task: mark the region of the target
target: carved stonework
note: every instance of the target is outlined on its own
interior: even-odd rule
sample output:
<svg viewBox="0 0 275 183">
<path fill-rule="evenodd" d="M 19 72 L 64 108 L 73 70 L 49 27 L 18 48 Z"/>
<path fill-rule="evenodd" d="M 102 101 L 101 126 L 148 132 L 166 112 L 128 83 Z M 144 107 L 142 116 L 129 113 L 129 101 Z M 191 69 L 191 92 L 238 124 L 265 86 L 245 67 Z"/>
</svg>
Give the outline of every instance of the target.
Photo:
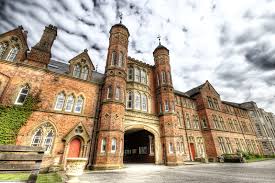
<svg viewBox="0 0 275 183">
<path fill-rule="evenodd" d="M 79 181 L 78 177 L 82 175 L 86 164 L 88 159 L 86 158 L 69 158 L 65 159 L 67 160 L 66 170 L 66 174 L 70 180 L 66 181 L 68 183 L 73 182 L 75 182 Z"/>
</svg>

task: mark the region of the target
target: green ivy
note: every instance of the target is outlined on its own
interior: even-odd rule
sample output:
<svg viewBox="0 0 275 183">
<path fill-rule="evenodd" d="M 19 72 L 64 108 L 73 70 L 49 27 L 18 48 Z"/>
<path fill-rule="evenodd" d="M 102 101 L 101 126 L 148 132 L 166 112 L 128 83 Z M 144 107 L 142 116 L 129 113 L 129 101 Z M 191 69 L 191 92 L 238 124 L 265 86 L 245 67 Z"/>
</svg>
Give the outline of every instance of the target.
<svg viewBox="0 0 275 183">
<path fill-rule="evenodd" d="M 21 127 L 24 125 L 34 109 L 35 109 L 38 102 L 39 102 L 38 95 L 33 96 L 29 95 L 26 99 L 23 105 L 19 106 L 18 105 L 10 106 L 6 106 L 0 105 L 0 144 L 15 144 L 17 135 Z"/>
</svg>

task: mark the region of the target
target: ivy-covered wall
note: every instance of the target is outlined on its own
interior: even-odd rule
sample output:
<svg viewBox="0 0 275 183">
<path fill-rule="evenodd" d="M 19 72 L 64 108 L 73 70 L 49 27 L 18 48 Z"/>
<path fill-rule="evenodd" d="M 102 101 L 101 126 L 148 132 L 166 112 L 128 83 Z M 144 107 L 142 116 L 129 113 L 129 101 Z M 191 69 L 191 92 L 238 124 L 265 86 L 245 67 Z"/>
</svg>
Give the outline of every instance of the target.
<svg viewBox="0 0 275 183">
<path fill-rule="evenodd" d="M 13 106 L 1 106 L 0 104 L 0 144 L 15 144 L 16 141 L 16 137 L 22 125 L 24 125 L 38 102 L 38 97 L 29 95 L 22 106 L 15 105 Z"/>
</svg>

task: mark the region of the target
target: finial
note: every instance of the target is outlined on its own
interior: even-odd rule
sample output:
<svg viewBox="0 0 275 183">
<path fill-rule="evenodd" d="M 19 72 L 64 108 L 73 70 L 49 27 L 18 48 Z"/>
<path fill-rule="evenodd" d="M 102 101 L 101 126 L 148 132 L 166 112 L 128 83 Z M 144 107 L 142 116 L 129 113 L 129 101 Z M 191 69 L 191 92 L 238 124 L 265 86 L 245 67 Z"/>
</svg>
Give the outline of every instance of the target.
<svg viewBox="0 0 275 183">
<path fill-rule="evenodd" d="M 161 36 L 159 34 L 157 37 L 159 41 L 159 45 L 161 45 Z"/>
<path fill-rule="evenodd" d="M 95 69 L 97 72 L 98 68 L 98 64 L 96 64 L 96 69 Z"/>
<path fill-rule="evenodd" d="M 119 11 L 120 24 L 122 24 L 123 14 L 120 12 Z"/>
</svg>

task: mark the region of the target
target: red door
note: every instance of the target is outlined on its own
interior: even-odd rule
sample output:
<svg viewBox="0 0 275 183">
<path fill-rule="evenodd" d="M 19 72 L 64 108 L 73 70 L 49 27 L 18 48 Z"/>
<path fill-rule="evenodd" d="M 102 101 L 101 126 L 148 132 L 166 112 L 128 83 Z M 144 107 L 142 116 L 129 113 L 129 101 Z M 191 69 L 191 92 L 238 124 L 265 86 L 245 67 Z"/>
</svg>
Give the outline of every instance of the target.
<svg viewBox="0 0 275 183">
<path fill-rule="evenodd" d="M 70 143 L 69 147 L 68 158 L 75 158 L 80 156 L 81 141 L 79 139 L 75 138 L 76 139 L 73 139 Z"/>
<path fill-rule="evenodd" d="M 195 160 L 195 148 L 194 143 L 190 143 L 190 148 L 192 160 Z"/>
</svg>

